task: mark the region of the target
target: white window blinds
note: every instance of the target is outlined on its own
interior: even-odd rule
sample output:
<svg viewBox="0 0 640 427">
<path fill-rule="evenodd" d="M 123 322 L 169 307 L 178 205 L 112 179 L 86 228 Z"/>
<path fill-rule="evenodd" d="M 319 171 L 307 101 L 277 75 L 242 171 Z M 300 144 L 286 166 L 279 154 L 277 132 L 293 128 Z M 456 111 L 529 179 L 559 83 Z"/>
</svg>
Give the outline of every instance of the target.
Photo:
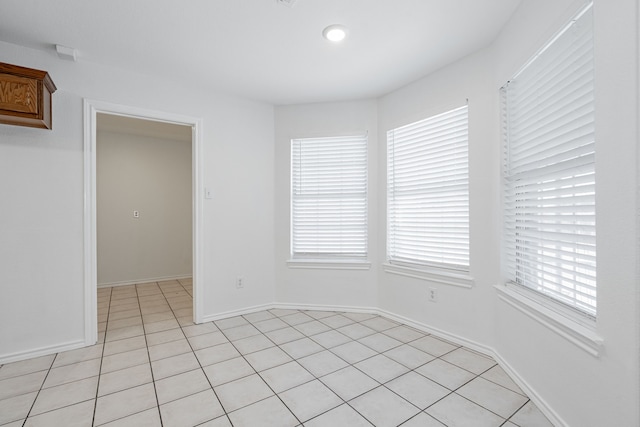
<svg viewBox="0 0 640 427">
<path fill-rule="evenodd" d="M 468 185 L 468 107 L 464 106 L 387 132 L 388 151 L 387 228 L 387 248 L 389 263 L 442 267 L 468 271 L 469 261 L 469 208 Z"/>
<path fill-rule="evenodd" d="M 596 315 L 596 273 L 594 96 L 594 67 L 591 6 L 584 10 L 502 89 L 505 138 L 504 190 L 505 260 L 509 281 L 536 291 L 592 316 Z"/>
<path fill-rule="evenodd" d="M 362 136 L 350 137 L 292 139 L 292 257 L 297 258 L 363 258 L 367 256 L 367 136 Z"/>
</svg>

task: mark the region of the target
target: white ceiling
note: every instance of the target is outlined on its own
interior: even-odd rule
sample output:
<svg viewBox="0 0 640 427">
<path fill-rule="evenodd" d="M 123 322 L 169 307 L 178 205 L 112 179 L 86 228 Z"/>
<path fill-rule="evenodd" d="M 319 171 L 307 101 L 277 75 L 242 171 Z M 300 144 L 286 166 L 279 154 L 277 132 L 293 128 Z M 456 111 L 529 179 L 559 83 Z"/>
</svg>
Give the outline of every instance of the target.
<svg viewBox="0 0 640 427">
<path fill-rule="evenodd" d="M 369 98 L 383 95 L 490 44 L 515 10 L 521 0 L 299 0 L 290 8 L 274 0 L 0 0 L 0 40 L 41 50 L 51 50 L 58 44 L 78 49 L 80 61 L 91 61 L 149 74 L 156 74 L 175 79 L 187 79 L 202 87 L 278 105 Z M 349 38 L 339 46 L 322 39 L 322 29 L 337 22 L 349 28 Z"/>
</svg>

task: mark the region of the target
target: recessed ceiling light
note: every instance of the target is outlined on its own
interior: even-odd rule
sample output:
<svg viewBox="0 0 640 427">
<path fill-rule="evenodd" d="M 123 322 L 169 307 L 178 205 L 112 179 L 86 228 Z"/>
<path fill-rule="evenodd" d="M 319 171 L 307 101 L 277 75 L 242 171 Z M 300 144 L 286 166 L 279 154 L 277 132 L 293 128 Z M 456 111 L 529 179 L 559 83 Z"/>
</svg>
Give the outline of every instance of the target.
<svg viewBox="0 0 640 427">
<path fill-rule="evenodd" d="M 323 30 L 323 36 L 329 41 L 337 43 L 342 41 L 346 38 L 347 34 L 347 29 L 343 25 L 335 24 L 336 25 L 331 25 L 327 27 Z"/>
</svg>

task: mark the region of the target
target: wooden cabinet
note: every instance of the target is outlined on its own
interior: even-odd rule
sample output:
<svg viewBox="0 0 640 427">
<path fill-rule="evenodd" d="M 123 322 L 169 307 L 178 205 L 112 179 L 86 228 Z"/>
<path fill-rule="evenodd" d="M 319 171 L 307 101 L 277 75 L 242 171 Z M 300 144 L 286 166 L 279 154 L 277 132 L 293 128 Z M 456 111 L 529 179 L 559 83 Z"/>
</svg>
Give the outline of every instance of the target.
<svg viewBox="0 0 640 427">
<path fill-rule="evenodd" d="M 4 63 L 0 63 L 0 123 L 50 129 L 52 128 L 52 119 L 51 96 L 56 91 L 56 87 L 47 72 Z"/>
</svg>

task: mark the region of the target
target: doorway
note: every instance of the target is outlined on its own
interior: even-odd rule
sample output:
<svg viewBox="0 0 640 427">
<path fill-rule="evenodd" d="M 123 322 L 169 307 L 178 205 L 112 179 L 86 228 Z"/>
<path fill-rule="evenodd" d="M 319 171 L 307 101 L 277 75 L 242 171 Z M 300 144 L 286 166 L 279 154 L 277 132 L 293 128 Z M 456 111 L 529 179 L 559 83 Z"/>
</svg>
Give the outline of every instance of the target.
<svg viewBox="0 0 640 427">
<path fill-rule="evenodd" d="M 195 323 L 200 323 L 202 318 L 202 302 L 200 285 L 202 276 L 200 272 L 202 265 L 201 259 L 202 253 L 199 239 L 201 227 L 201 201 L 199 195 L 203 194 L 201 182 L 202 170 L 200 166 L 201 140 L 201 120 L 196 118 L 94 101 L 84 100 L 84 121 L 85 127 L 84 144 L 85 196 L 84 201 L 85 223 L 84 227 L 85 255 L 85 345 L 93 345 L 97 340 L 97 299 L 98 271 L 97 250 L 98 246 L 97 233 L 97 181 L 96 176 L 97 154 L 97 140 L 98 122 L 103 123 L 119 119 L 118 123 L 135 125 L 141 121 L 151 122 L 161 129 L 167 125 L 178 125 L 181 127 L 163 129 L 183 129 L 186 125 L 191 131 L 191 239 L 192 244 L 191 269 L 193 284 L 193 317 Z M 137 213 L 132 211 L 132 217 Z M 137 212 L 140 216 L 143 212 Z"/>
</svg>

